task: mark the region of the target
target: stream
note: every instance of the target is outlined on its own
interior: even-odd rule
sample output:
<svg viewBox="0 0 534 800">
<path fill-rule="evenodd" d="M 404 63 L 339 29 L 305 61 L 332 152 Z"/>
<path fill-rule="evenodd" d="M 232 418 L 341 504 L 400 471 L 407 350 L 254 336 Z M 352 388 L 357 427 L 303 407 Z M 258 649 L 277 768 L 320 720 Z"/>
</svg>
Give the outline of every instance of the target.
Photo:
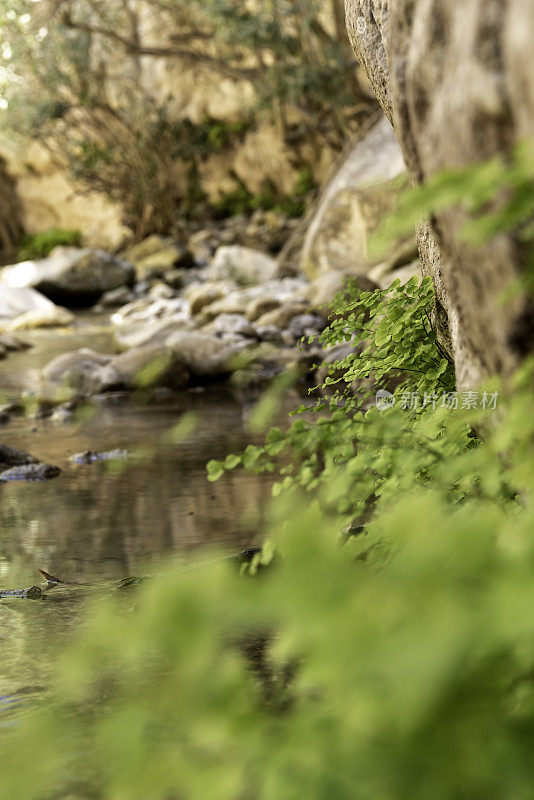
<svg viewBox="0 0 534 800">
<path fill-rule="evenodd" d="M 237 401 L 222 384 L 183 392 L 149 405 L 138 397 L 95 403 L 81 419 L 66 422 L 17 416 L 1 429 L 0 442 L 28 452 L 63 469 L 58 478 L 43 482 L 14 482 L 0 485 L 0 587 L 7 589 L 42 584 L 38 568 L 77 582 L 115 581 L 133 575 L 154 573 L 169 554 L 185 559 L 202 548 L 215 548 L 229 555 L 257 542 L 272 480 L 269 475 L 247 475 L 238 470 L 225 474 L 216 484 L 206 481 L 205 462 L 243 448 L 252 438 L 246 427 L 253 404 Z M 55 651 L 72 635 L 71 605 L 15 599 L 0 601 L 0 719 L 11 719 L 48 680 Z M 110 329 L 93 315 L 82 315 L 73 331 L 37 330 L 23 336 L 35 346 L 27 351 L 13 354 L 0 364 L 0 392 L 12 398 L 35 386 L 40 368 L 57 354 L 83 346 L 106 352 L 112 352 Z M 134 455 L 126 461 L 80 465 L 69 462 L 69 457 L 81 451 L 107 451 L 119 447 Z M 195 414 L 195 430 L 176 445 L 168 435 L 185 412 Z"/>
</svg>

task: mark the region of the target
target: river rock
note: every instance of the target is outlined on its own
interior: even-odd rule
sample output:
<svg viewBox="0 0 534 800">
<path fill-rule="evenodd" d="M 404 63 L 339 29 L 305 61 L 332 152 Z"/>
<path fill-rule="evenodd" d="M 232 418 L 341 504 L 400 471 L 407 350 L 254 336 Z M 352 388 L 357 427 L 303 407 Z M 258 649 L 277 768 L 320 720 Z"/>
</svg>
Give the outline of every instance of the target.
<svg viewBox="0 0 534 800">
<path fill-rule="evenodd" d="M 4 468 L 7 467 L 31 464 L 35 464 L 38 463 L 38 459 L 26 452 L 15 449 L 0 443 L 0 466 Z"/>
<path fill-rule="evenodd" d="M 166 271 L 163 276 L 163 280 L 172 288 L 177 291 L 184 289 L 188 286 L 197 281 L 199 276 L 199 270 L 192 268 L 191 269 L 182 267 Z"/>
<path fill-rule="evenodd" d="M 202 330 L 207 333 L 214 334 L 219 337 L 223 337 L 227 335 L 235 335 L 247 338 L 256 338 L 255 328 L 251 324 L 243 315 L 235 314 L 221 314 L 205 326 Z"/>
<path fill-rule="evenodd" d="M 76 351 L 61 354 L 48 363 L 41 372 L 41 376 L 44 386 L 57 387 L 63 385 L 82 390 L 86 388 L 100 368 L 108 364 L 113 356 L 95 352 L 88 348 L 82 348 Z"/>
<path fill-rule="evenodd" d="M 5 333 L 0 333 L 0 347 L 7 352 L 15 352 L 24 350 L 28 349 L 32 347 L 32 345 L 8 333 L 4 332 Z"/>
<path fill-rule="evenodd" d="M 249 306 L 253 301 L 257 301 L 261 298 L 278 301 L 278 305 L 285 303 L 298 301 L 305 302 L 309 288 L 308 282 L 294 277 L 278 280 L 270 281 L 264 284 L 233 291 L 226 296 L 204 308 L 203 313 L 206 322 L 220 314 L 245 314 Z"/>
<path fill-rule="evenodd" d="M 192 286 L 186 292 L 186 296 L 189 302 L 191 314 L 196 315 L 206 307 L 226 296 L 236 288 L 234 283 L 226 281 L 216 281 Z"/>
<path fill-rule="evenodd" d="M 55 465 L 39 463 L 31 463 L 19 466 L 14 466 L 4 471 L 0 472 L 0 482 L 17 481 L 41 481 L 50 479 L 56 477 L 61 473 L 61 469 Z"/>
<path fill-rule="evenodd" d="M 130 457 L 130 453 L 126 450 L 119 448 L 108 451 L 87 451 L 74 454 L 69 457 L 69 462 L 80 465 L 85 465 L 102 462 L 117 460 L 126 460 Z"/>
<path fill-rule="evenodd" d="M 133 266 L 127 262 L 118 259 L 101 250 L 86 248 L 56 247 L 48 258 L 34 261 L 28 261 L 4 268 L 1 275 L 2 281 L 10 287 L 30 287 L 38 290 L 55 302 L 63 303 L 69 306 L 88 306 L 94 304 L 104 292 L 121 286 L 133 284 L 135 273 Z"/>
<path fill-rule="evenodd" d="M 209 275 L 212 280 L 230 280 L 242 286 L 252 286 L 274 279 L 277 271 L 277 264 L 275 260 L 262 252 L 238 245 L 220 246 L 216 252 L 209 268 Z"/>
<path fill-rule="evenodd" d="M 10 330 L 14 331 L 21 330 L 29 330 L 42 327 L 55 327 L 71 325 L 75 319 L 74 315 L 68 310 L 59 306 L 56 306 L 51 309 L 37 309 L 28 311 L 14 319 L 9 326 Z"/>
<path fill-rule="evenodd" d="M 186 365 L 193 377 L 200 378 L 215 378 L 231 373 L 235 367 L 233 361 L 241 348 L 226 343 L 212 334 L 196 331 L 177 331 L 169 336 L 166 342 L 166 346 L 178 354 Z"/>
<path fill-rule="evenodd" d="M 123 306 L 132 302 L 136 299 L 134 293 L 130 288 L 123 286 L 104 293 L 101 297 L 97 305 L 94 310 L 98 311 L 110 308 L 115 308 Z"/>
<path fill-rule="evenodd" d="M 122 307 L 113 313 L 111 317 L 112 323 L 119 328 L 126 325 L 134 325 L 138 324 L 145 325 L 155 324 L 163 320 L 185 323 L 190 321 L 189 303 L 185 299 L 176 297 L 155 299 L 149 296 L 139 299 Z"/>
<path fill-rule="evenodd" d="M 165 387 L 175 390 L 184 388 L 189 383 L 189 374 L 181 355 L 174 350 L 160 346 L 150 345 L 134 348 L 113 358 L 105 365 L 96 370 L 86 381 L 84 388 L 91 394 L 113 391 L 131 391 L 142 388 Z"/>
<path fill-rule="evenodd" d="M 272 296 L 260 296 L 251 301 L 247 306 L 245 312 L 245 316 L 250 322 L 254 322 L 263 315 L 280 307 L 283 304 L 279 298 Z"/>
<path fill-rule="evenodd" d="M 129 348 L 147 345 L 163 345 L 170 334 L 177 331 L 188 330 L 194 325 L 190 320 L 184 320 L 179 317 L 176 319 L 172 317 L 165 318 L 153 321 L 131 323 L 114 326 L 113 333 L 114 340 L 119 349 L 124 350 Z"/>
<path fill-rule="evenodd" d="M 307 313 L 309 309 L 309 303 L 293 302 L 282 306 L 261 316 L 257 321 L 258 328 L 273 326 L 280 328 L 285 329 L 293 318 Z"/>
<path fill-rule="evenodd" d="M 26 287 L 12 287 L 0 280 L 0 320 L 12 320 L 24 313 L 37 310 L 42 311 L 51 311 L 55 309 L 55 305 L 41 293 Z"/>
<path fill-rule="evenodd" d="M 308 337 L 317 335 L 325 328 L 325 324 L 323 318 L 315 314 L 308 313 L 293 317 L 289 323 L 287 332 L 291 334 L 297 341 L 304 337 Z"/>
</svg>

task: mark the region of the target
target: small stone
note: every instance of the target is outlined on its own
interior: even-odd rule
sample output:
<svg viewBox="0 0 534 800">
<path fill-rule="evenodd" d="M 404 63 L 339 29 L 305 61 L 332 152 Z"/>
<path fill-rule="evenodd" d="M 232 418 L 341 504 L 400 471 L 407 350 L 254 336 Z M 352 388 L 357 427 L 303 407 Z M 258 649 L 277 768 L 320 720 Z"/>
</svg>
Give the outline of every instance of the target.
<svg viewBox="0 0 534 800">
<path fill-rule="evenodd" d="M 98 305 L 94 308 L 97 310 L 117 307 L 122 306 L 131 302 L 134 300 L 135 296 L 132 290 L 127 287 L 123 286 L 104 293 L 100 299 Z"/>
<path fill-rule="evenodd" d="M 268 297 L 259 297 L 253 300 L 247 305 L 245 313 L 247 319 L 251 322 L 258 320 L 263 315 L 271 311 L 280 307 L 282 303 L 279 298 L 266 296 Z"/>
<path fill-rule="evenodd" d="M 275 278 L 277 269 L 277 264 L 275 260 L 262 252 L 238 245 L 218 247 L 209 269 L 210 277 L 214 280 L 230 280 L 240 285 L 247 286 L 255 285 L 266 282 Z"/>
<path fill-rule="evenodd" d="M 257 321 L 257 327 L 273 326 L 285 329 L 293 318 L 308 312 L 309 308 L 309 304 L 299 303 L 290 303 L 280 307 L 261 316 Z"/>
<path fill-rule="evenodd" d="M 29 311 L 19 316 L 10 323 L 10 330 L 14 331 L 21 330 L 30 330 L 43 327 L 58 327 L 70 325 L 74 322 L 75 318 L 71 312 L 64 308 L 57 306 L 52 309 L 35 310 Z"/>
<path fill-rule="evenodd" d="M 250 324 L 244 316 L 237 314 L 221 314 L 201 330 L 207 333 L 212 333 L 219 336 L 222 334 L 236 334 L 243 337 L 256 338 L 255 328 Z"/>
<path fill-rule="evenodd" d="M 220 299 L 224 297 L 235 288 L 233 284 L 229 284 L 226 282 L 214 282 L 200 285 L 192 288 L 187 294 L 190 306 L 190 311 L 193 316 L 199 314 L 205 307 L 210 305 Z"/>
</svg>

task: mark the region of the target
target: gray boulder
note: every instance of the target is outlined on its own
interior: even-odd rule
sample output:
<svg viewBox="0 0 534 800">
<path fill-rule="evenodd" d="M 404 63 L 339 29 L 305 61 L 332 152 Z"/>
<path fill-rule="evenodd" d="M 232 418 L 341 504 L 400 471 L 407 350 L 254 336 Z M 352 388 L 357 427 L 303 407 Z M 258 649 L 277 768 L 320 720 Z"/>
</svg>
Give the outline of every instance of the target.
<svg viewBox="0 0 534 800">
<path fill-rule="evenodd" d="M 158 345 L 148 345 L 134 348 L 113 358 L 105 365 L 97 369 L 86 383 L 85 387 L 89 394 L 110 391 L 131 391 L 144 388 L 165 387 L 176 390 L 184 388 L 189 380 L 189 374 L 183 360 L 176 351 Z"/>
<path fill-rule="evenodd" d="M 301 253 L 300 268 L 311 279 L 331 271 L 365 275 L 376 261 L 369 256 L 369 238 L 387 214 L 393 210 L 396 197 L 406 184 L 398 179 L 406 175 L 406 168 L 400 147 L 389 122 L 384 118 L 360 141 L 355 144 L 343 161 L 320 197 L 317 206 L 306 233 Z"/>
<path fill-rule="evenodd" d="M 101 250 L 87 248 L 57 247 L 48 258 L 35 261 L 28 261 L 4 268 L 2 272 L 2 281 L 10 287 L 28 287 L 36 289 L 55 302 L 71 306 L 88 306 L 94 304 L 103 293 L 121 286 L 134 284 L 135 272 L 133 266 L 127 262 L 118 259 Z"/>
<path fill-rule="evenodd" d="M 269 256 L 259 251 L 250 248 L 237 245 L 219 247 L 215 253 L 213 260 L 209 268 L 210 280 L 230 280 L 242 286 L 252 286 L 274 279 L 277 271 L 277 262 Z"/>
<path fill-rule="evenodd" d="M 236 368 L 235 361 L 236 357 L 242 348 L 233 344 L 229 344 L 211 334 L 195 331 L 176 331 L 169 336 L 165 345 L 180 356 L 193 377 L 206 379 L 219 377 L 230 374 Z"/>
<path fill-rule="evenodd" d="M 219 337 L 223 337 L 226 335 L 236 335 L 248 338 L 256 338 L 255 329 L 251 324 L 243 315 L 237 314 L 221 314 L 211 322 L 204 326 L 203 331 L 207 333 L 214 334 Z"/>
<path fill-rule="evenodd" d="M 48 363 L 41 372 L 41 377 L 44 389 L 49 388 L 53 389 L 62 386 L 67 386 L 73 389 L 84 391 L 91 382 L 95 373 L 102 367 L 108 364 L 113 359 L 111 355 L 98 353 L 88 348 L 82 348 L 76 351 L 61 354 Z"/>
</svg>

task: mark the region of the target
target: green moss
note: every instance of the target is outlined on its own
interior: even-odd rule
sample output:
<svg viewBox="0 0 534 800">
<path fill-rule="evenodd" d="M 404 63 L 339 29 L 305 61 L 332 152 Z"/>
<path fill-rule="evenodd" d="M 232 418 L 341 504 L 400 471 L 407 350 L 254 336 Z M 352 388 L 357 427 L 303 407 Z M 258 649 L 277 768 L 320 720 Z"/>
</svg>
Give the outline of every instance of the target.
<svg viewBox="0 0 534 800">
<path fill-rule="evenodd" d="M 18 254 L 21 260 L 28 260 L 47 257 L 56 246 L 81 246 L 81 231 L 52 228 L 48 230 L 37 234 L 26 234 L 22 239 L 21 246 Z"/>
</svg>

